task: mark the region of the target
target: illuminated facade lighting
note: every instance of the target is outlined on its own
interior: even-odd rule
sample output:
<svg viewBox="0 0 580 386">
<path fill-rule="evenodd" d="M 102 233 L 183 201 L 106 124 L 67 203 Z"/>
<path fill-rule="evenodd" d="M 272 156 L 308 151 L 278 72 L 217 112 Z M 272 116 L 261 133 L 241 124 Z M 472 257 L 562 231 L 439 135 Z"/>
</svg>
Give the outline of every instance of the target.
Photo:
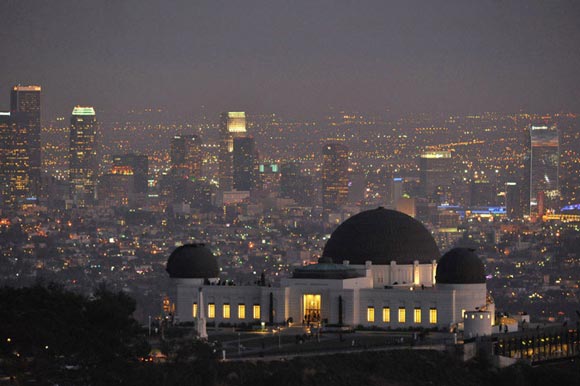
<svg viewBox="0 0 580 386">
<path fill-rule="evenodd" d="M 221 119 L 219 131 L 220 142 L 219 147 L 219 186 L 221 190 L 228 191 L 233 189 L 233 160 L 234 138 L 246 137 L 246 119 L 245 112 L 226 112 L 221 114 Z"/>
</svg>

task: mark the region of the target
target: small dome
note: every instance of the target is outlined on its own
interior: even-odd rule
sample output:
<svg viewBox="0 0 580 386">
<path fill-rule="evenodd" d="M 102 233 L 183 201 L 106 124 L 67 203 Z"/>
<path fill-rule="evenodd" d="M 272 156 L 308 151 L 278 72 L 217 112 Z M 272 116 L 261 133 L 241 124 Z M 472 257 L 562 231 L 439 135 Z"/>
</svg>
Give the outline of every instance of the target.
<svg viewBox="0 0 580 386">
<path fill-rule="evenodd" d="M 485 283 L 486 279 L 485 276 L 484 265 L 476 254 L 474 249 L 468 248 L 454 248 L 443 255 L 443 257 L 439 260 L 436 271 L 436 283 L 441 284 L 474 284 Z"/>
<path fill-rule="evenodd" d="M 412 264 L 416 259 L 420 263 L 430 263 L 440 257 L 440 253 L 434 239 L 426 228 L 418 221 L 404 213 L 379 207 L 379 208 L 362 212 L 351 217 L 345 221 L 333 232 L 324 249 L 323 256 L 332 258 L 334 262 L 339 264 L 346 260 L 355 265 L 364 265 L 366 261 L 371 261 L 375 265 L 386 265 L 394 261 L 398 264 Z"/>
<path fill-rule="evenodd" d="M 166 270 L 169 274 L 171 278 L 215 278 L 219 276 L 219 268 L 217 260 L 210 250 L 203 244 L 186 244 L 175 249 L 171 254 L 167 262 Z"/>
</svg>

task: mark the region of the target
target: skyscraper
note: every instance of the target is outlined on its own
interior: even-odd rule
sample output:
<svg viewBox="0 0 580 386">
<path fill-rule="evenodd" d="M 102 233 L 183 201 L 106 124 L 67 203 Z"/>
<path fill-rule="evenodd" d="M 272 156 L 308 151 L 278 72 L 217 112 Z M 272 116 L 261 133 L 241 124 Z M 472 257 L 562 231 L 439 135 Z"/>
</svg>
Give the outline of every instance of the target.
<svg viewBox="0 0 580 386">
<path fill-rule="evenodd" d="M 490 206 L 496 204 L 494 186 L 485 176 L 480 175 L 472 180 L 470 184 L 470 201 L 469 199 L 470 206 Z"/>
<path fill-rule="evenodd" d="M 0 116 L 0 143 L 2 148 L 0 152 L 0 178 L 2 193 L 2 201 L 4 207 L 13 209 L 22 208 L 29 200 L 33 200 L 30 194 L 29 153 L 26 145 L 28 140 L 26 128 L 20 129 L 14 120 L 11 112 L 3 112 Z"/>
<path fill-rule="evenodd" d="M 129 154 L 115 155 L 113 157 L 113 174 L 120 174 L 115 169 L 129 169 L 134 176 L 134 192 L 138 194 L 146 194 L 148 189 L 148 156 L 130 153 Z"/>
<path fill-rule="evenodd" d="M 404 179 L 400 177 L 396 177 L 391 179 L 391 187 L 390 191 L 391 193 L 390 202 L 390 206 L 394 208 L 396 208 L 399 200 L 403 197 L 404 191 Z"/>
<path fill-rule="evenodd" d="M 447 151 L 438 151 L 436 152 L 428 152 L 421 155 L 419 167 L 420 171 L 420 178 L 421 192 L 424 197 L 437 201 L 444 201 L 446 195 L 449 191 L 452 185 L 453 176 L 451 160 L 451 152 Z"/>
<path fill-rule="evenodd" d="M 255 169 L 256 163 L 254 139 L 251 137 L 240 137 L 238 138 L 234 138 L 233 147 L 233 186 L 234 190 L 249 191 L 253 189 L 256 176 L 255 175 Z"/>
<path fill-rule="evenodd" d="M 520 188 L 516 182 L 506 182 L 505 189 L 505 198 L 506 214 L 509 219 L 519 219 L 523 217 L 523 211 L 521 201 L 520 199 L 521 195 Z"/>
<path fill-rule="evenodd" d="M 293 200 L 298 201 L 298 197 L 300 197 L 301 193 L 299 189 L 299 180 L 301 176 L 300 164 L 296 162 L 288 162 L 281 165 L 280 189 L 280 193 L 281 197 L 295 199 Z"/>
<path fill-rule="evenodd" d="M 40 103 L 41 86 L 12 86 L 10 102 L 10 110 L 12 123 L 14 124 L 13 131 L 13 151 L 15 171 L 15 192 L 18 202 L 24 198 L 29 199 L 38 198 L 41 188 L 41 146 L 40 142 L 41 134 L 41 125 L 40 116 L 41 112 Z"/>
<path fill-rule="evenodd" d="M 71 118 L 69 157 L 69 176 L 72 197 L 77 206 L 82 207 L 93 204 L 95 197 L 95 190 L 98 170 L 97 147 L 96 141 L 97 131 L 97 122 L 95 112 L 93 107 L 86 107 L 76 106 L 73 110 Z"/>
<path fill-rule="evenodd" d="M 344 205 L 347 201 L 349 189 L 349 178 L 348 174 L 349 158 L 348 149 L 345 145 L 337 143 L 330 143 L 323 146 L 322 181 L 322 202 L 324 210 L 332 210 L 337 209 Z"/>
<path fill-rule="evenodd" d="M 281 165 L 280 188 L 280 197 L 293 199 L 296 203 L 304 205 L 309 204 L 311 205 L 314 200 L 315 192 L 313 176 L 303 174 L 301 170 L 302 165 L 299 162 L 296 161 L 292 162 L 288 162 Z"/>
<path fill-rule="evenodd" d="M 171 144 L 170 156 L 171 158 L 171 171 L 175 177 L 187 179 L 199 179 L 202 175 L 202 151 L 201 147 L 202 141 L 197 135 L 177 135 L 172 139 Z"/>
<path fill-rule="evenodd" d="M 11 156 L 12 140 L 12 124 L 10 112 L 0 112 L 0 199 L 3 206 L 10 206 L 12 196 L 10 192 L 10 178 L 13 172 L 13 165 L 10 164 L 9 160 Z"/>
<path fill-rule="evenodd" d="M 220 130 L 219 165 L 219 186 L 221 191 L 228 191 L 233 189 L 233 160 L 234 138 L 245 137 L 246 135 L 246 119 L 245 112 L 225 112 L 221 114 Z"/>
<path fill-rule="evenodd" d="M 559 140 L 558 131 L 555 126 L 532 126 L 530 128 L 530 138 L 531 142 L 530 151 L 530 213 L 537 215 L 542 215 L 545 210 L 553 211 L 558 210 L 559 200 Z M 539 201 L 543 201 L 544 208 L 540 208 Z"/>
</svg>

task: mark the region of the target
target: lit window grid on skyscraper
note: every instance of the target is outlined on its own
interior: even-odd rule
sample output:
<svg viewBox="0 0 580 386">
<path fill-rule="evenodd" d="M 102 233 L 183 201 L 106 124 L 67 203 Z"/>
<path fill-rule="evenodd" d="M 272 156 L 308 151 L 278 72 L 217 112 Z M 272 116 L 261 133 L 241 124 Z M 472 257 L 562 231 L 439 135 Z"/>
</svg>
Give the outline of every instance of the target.
<svg viewBox="0 0 580 386">
<path fill-rule="evenodd" d="M 12 164 L 11 191 L 13 202 L 24 203 L 27 198 L 35 198 L 39 196 L 41 183 L 41 148 L 40 144 L 41 130 L 41 122 L 40 117 L 41 111 L 40 100 L 41 86 L 22 86 L 18 85 L 12 88 L 10 101 L 11 119 L 13 129 L 12 154 Z"/>
<path fill-rule="evenodd" d="M 94 200 L 98 166 L 96 142 L 97 123 L 95 113 L 93 108 L 81 107 L 76 106 L 71 117 L 69 164 L 69 176 L 73 198 L 79 206 L 86 206 L 93 198 Z"/>
<path fill-rule="evenodd" d="M 538 195 L 541 191 L 549 202 L 549 209 L 556 209 L 557 199 L 559 196 L 559 140 L 558 131 L 555 126 L 530 126 L 530 133 L 531 147 L 530 156 L 530 206 L 532 212 L 537 211 L 538 200 Z"/>
<path fill-rule="evenodd" d="M 335 143 L 333 144 L 326 144 L 323 148 L 322 183 L 322 191 L 323 209 L 328 210 L 336 209 L 346 204 L 349 190 L 348 184 L 349 180 L 348 171 L 348 165 L 349 161 L 348 148 L 344 145 Z"/>
</svg>

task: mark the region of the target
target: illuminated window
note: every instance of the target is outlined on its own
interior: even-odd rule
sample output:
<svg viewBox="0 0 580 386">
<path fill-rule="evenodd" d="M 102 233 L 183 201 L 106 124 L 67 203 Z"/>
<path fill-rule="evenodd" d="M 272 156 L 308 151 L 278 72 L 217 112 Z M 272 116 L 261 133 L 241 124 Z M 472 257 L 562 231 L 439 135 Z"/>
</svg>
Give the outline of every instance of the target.
<svg viewBox="0 0 580 386">
<path fill-rule="evenodd" d="M 193 303 L 192 311 L 192 315 L 195 319 L 197 316 L 197 303 Z"/>
<path fill-rule="evenodd" d="M 421 322 L 421 309 L 419 308 L 415 308 L 414 311 L 414 323 L 416 323 L 420 324 Z"/>
<path fill-rule="evenodd" d="M 437 322 L 437 309 L 435 308 L 431 308 L 429 314 L 429 323 L 432 324 L 436 324 Z"/>
<path fill-rule="evenodd" d="M 386 323 L 390 323 L 390 308 L 388 307 L 383 307 L 382 318 L 383 322 Z"/>
<path fill-rule="evenodd" d="M 245 319 L 246 317 L 246 311 L 245 304 L 238 304 L 238 319 Z"/>
<path fill-rule="evenodd" d="M 462 318 L 466 318 L 465 312 L 467 311 L 464 309 L 462 309 L 461 312 L 461 316 Z"/>
<path fill-rule="evenodd" d="M 255 305 L 257 304 L 253 305 L 253 318 L 255 319 L 259 319 L 261 318 L 260 313 L 261 315 L 261 310 L 260 305 Z"/>
<path fill-rule="evenodd" d="M 373 323 L 375 320 L 375 311 L 374 307 L 367 307 L 367 321 Z"/>
<path fill-rule="evenodd" d="M 230 317 L 230 305 L 228 304 L 223 304 L 223 318 L 225 319 L 229 319 Z"/>
<path fill-rule="evenodd" d="M 399 307 L 398 312 L 398 322 L 401 323 L 405 323 L 406 321 L 406 309 L 403 307 Z"/>
<path fill-rule="evenodd" d="M 215 304 L 213 303 L 209 303 L 208 306 L 208 318 L 215 318 Z"/>
</svg>

